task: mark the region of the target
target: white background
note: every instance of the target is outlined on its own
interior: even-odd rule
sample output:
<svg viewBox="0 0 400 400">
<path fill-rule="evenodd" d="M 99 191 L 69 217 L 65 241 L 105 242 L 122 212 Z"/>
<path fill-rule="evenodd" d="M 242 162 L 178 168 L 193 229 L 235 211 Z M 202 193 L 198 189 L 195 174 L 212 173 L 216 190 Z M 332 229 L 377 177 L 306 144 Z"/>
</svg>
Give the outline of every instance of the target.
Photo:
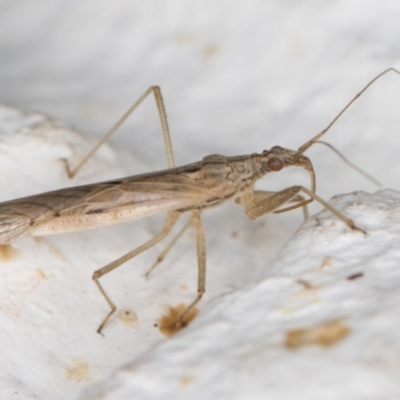
<svg viewBox="0 0 400 400">
<path fill-rule="evenodd" d="M 400 4 L 396 1 L 205 1 L 199 2 L 169 1 L 90 1 L 70 2 L 55 0 L 28 2 L 0 1 L 0 102 L 31 111 L 38 111 L 67 122 L 93 142 L 107 130 L 148 86 L 158 84 L 163 89 L 177 164 L 189 163 L 212 153 L 231 155 L 250 153 L 277 145 L 295 149 L 326 126 L 346 103 L 373 77 L 388 67 L 400 67 Z M 85 386 L 105 378 L 116 369 L 165 339 L 152 325 L 163 312 L 163 305 L 190 301 L 195 296 L 196 270 L 193 237 L 187 236 L 148 282 L 141 277 L 157 255 L 157 250 L 144 255 L 104 280 L 118 306 L 134 309 L 139 317 L 139 328 L 132 329 L 115 320 L 101 337 L 94 332 L 107 309 L 91 280 L 92 271 L 144 241 L 158 230 L 162 220 L 155 218 L 126 227 L 47 238 L 40 245 L 29 239 L 18 242 L 19 258 L 3 264 L 6 272 L 19 271 L 14 285 L 2 283 L 1 310 L 19 310 L 12 322 L 7 311 L 1 317 L 4 353 L 1 370 L 3 398 L 8 398 L 16 392 L 23 398 L 74 398 Z M 201 307 L 215 297 L 251 283 L 268 267 L 268 262 L 302 222 L 300 211 L 249 222 L 236 204 L 204 213 L 208 255 L 208 290 Z M 399 134 L 400 77 L 390 73 L 378 82 L 346 113 L 325 138 L 355 163 L 378 178 L 387 187 L 399 189 L 398 155 L 400 150 Z M 155 106 L 149 100 L 110 142 L 122 155 L 106 150 L 84 171 L 76 184 L 165 168 L 166 164 Z M 2 201 L 68 185 L 58 160 L 62 156 L 77 157 L 80 138 L 66 139 L 69 148 L 62 148 L 64 132 L 41 138 L 31 149 L 20 140 L 4 139 L 13 161 L 2 167 Z M 327 200 L 335 194 L 358 190 L 374 191 L 375 187 L 344 164 L 328 149 L 316 146 L 307 152 L 316 168 L 319 194 Z M 266 179 L 263 187 L 274 188 L 307 182 L 307 175 L 301 172 L 279 174 L 279 180 Z M 22 288 L 37 270 L 34 259 L 49 278 L 30 298 Z M 88 371 L 85 379 L 72 379 L 68 372 L 83 360 Z M 50 258 L 54 246 L 61 254 L 57 261 Z M 37 309 L 45 309 L 46 318 L 40 319 Z"/>
</svg>

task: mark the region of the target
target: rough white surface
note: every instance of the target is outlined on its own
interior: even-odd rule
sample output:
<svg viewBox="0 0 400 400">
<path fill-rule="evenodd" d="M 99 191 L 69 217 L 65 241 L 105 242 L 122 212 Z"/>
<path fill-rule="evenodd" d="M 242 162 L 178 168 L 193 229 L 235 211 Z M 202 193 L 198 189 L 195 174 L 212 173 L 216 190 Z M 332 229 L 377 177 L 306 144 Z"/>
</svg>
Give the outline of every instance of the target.
<svg viewBox="0 0 400 400">
<path fill-rule="evenodd" d="M 263 277 L 253 284 L 211 302 L 196 321 L 183 332 L 160 345 L 117 373 L 115 377 L 97 388 L 87 391 L 82 399 L 122 400 L 133 399 L 268 399 L 394 399 L 400 397 L 400 389 L 398 381 L 400 344 L 398 337 L 400 326 L 399 302 L 400 298 L 399 244 L 400 238 L 400 192 L 385 189 L 372 195 L 364 192 L 338 196 L 331 203 L 355 220 L 368 234 L 352 231 L 325 210 L 303 224 L 270 264 Z M 293 342 L 294 330 L 320 327 L 319 334 L 311 332 L 307 342 Z"/>
<path fill-rule="evenodd" d="M 390 66 L 399 67 L 400 8 L 397 1 L 336 0 L 328 2 L 302 1 L 205 1 L 201 2 L 109 0 L 12 2 L 1 0 L 0 5 L 0 101 L 61 118 L 87 135 L 101 136 L 149 85 L 158 84 L 163 88 L 178 165 L 215 153 L 230 155 L 250 153 L 277 145 L 295 149 L 324 127 L 354 94 L 376 74 Z M 153 325 L 166 306 L 190 301 L 195 293 L 196 269 L 193 237 L 185 236 L 148 283 L 142 277 L 162 245 L 105 278 L 105 284 L 120 308 L 136 310 L 139 324 L 128 326 L 116 317 L 101 338 L 94 331 L 107 309 L 90 279 L 94 270 L 147 239 L 158 230 L 162 220 L 157 218 L 107 230 L 51 237 L 39 242 L 27 239 L 15 244 L 19 255 L 1 263 L 0 323 L 2 354 L 0 365 L 0 398 L 75 399 L 83 388 L 110 375 L 111 371 L 136 359 L 164 339 Z M 9 109 L 2 110 L 0 166 L 0 196 L 3 200 L 62 187 L 164 168 L 166 164 L 154 106 L 149 100 L 112 140 L 119 152 L 104 148 L 73 184 L 66 178 L 59 159 L 66 156 L 77 160 L 91 145 L 80 137 L 38 115 L 31 117 Z M 208 255 L 207 293 L 202 304 L 202 317 L 188 330 L 164 345 L 173 346 L 195 329 L 208 334 L 189 345 L 202 363 L 201 346 L 211 345 L 213 328 L 199 328 L 200 321 L 224 299 L 217 296 L 246 287 L 268 271 L 270 278 L 283 274 L 276 261 L 272 270 L 269 262 L 302 221 L 300 211 L 270 217 L 254 222 L 248 221 L 236 204 L 204 213 Z M 400 79 L 392 73 L 381 80 L 345 114 L 325 138 L 351 159 L 381 180 L 385 187 L 399 188 L 398 155 L 400 151 L 399 130 Z M 318 193 L 327 200 L 334 194 L 357 190 L 376 191 L 374 186 L 349 169 L 328 149 L 316 146 L 308 151 L 317 171 Z M 271 189 L 308 181 L 302 172 L 280 173 L 278 181 L 266 177 L 264 187 Z M 317 365 L 329 354 L 357 337 L 350 319 L 351 335 L 328 350 L 310 347 L 299 352 L 319 352 L 313 359 Z M 283 351 L 281 338 L 273 346 L 256 351 L 259 358 Z M 275 383 L 287 380 L 287 371 L 269 366 L 267 375 L 276 377 Z M 257 387 L 257 374 L 243 371 L 242 379 L 248 379 L 247 393 Z M 271 296 L 260 312 L 271 310 L 280 298 L 271 288 Z M 375 352 L 380 337 L 377 333 L 364 348 Z M 304 371 L 303 387 L 313 385 L 313 372 Z M 397 302 L 391 292 L 375 302 L 388 301 L 396 307 Z M 349 253 L 338 245 L 334 252 L 337 258 Z M 389 267 L 374 278 L 385 280 L 385 273 L 396 273 Z M 370 369 L 391 363 L 378 359 Z M 13 136 L 18 127 L 29 126 L 38 124 Z M 252 312 L 239 317 L 251 324 Z M 369 275 L 347 284 L 360 285 Z M 181 352 L 167 356 L 179 360 Z M 313 266 L 321 261 L 316 253 Z M 397 371 L 393 360 L 391 376 Z M 265 395 L 261 390 L 252 397 Z"/>
</svg>

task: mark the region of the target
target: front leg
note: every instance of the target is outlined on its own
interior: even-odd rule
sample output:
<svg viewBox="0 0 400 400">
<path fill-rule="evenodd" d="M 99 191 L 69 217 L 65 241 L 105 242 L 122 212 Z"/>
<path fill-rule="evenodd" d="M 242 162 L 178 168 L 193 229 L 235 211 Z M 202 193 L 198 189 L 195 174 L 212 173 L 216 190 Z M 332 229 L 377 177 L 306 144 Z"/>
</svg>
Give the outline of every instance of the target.
<svg viewBox="0 0 400 400">
<path fill-rule="evenodd" d="M 291 207 L 279 210 L 280 212 L 303 206 L 308 203 L 311 199 L 315 200 L 329 210 L 344 222 L 350 228 L 366 234 L 364 230 L 355 226 L 354 222 L 334 207 L 321 198 L 312 191 L 302 186 L 293 186 L 278 192 L 251 192 L 244 195 L 236 201 L 242 205 L 247 216 L 253 220 L 258 218 L 266 214 L 276 211 L 281 206 L 290 201 L 297 201 L 294 199 L 299 199 L 298 193 L 302 191 L 312 198 L 310 199 L 303 200 Z"/>
<path fill-rule="evenodd" d="M 285 212 L 296 208 L 303 207 L 305 219 L 308 219 L 308 211 L 306 205 L 313 200 L 311 199 L 304 199 L 304 197 L 298 194 L 303 189 L 299 186 L 295 186 L 278 192 L 262 191 L 254 191 L 246 194 L 235 201 L 242 206 L 246 214 L 250 219 L 254 220 L 266 214 L 273 212 Z M 279 210 L 279 207 L 289 202 L 294 202 L 298 204 Z"/>
</svg>

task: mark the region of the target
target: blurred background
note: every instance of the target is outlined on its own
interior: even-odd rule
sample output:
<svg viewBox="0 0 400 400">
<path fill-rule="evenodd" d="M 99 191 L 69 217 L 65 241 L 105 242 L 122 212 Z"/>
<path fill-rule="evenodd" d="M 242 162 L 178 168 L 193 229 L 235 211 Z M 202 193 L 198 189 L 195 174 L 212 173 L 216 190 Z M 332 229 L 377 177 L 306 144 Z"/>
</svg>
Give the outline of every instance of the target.
<svg viewBox="0 0 400 400">
<path fill-rule="evenodd" d="M 399 66 L 400 5 L 395 1 L 351 1 L 337 0 L 328 2 L 302 1 L 206 1 L 191 3 L 177 0 L 169 1 L 89 0 L 78 2 L 55 0 L 28 2 L 0 1 L 0 101 L 30 110 L 37 110 L 66 121 L 87 136 L 97 137 L 105 133 L 148 86 L 156 84 L 162 88 L 170 124 L 177 164 L 192 162 L 212 152 L 229 155 L 250 153 L 277 145 L 294 149 L 325 127 L 340 109 L 373 77 L 386 68 Z M 356 163 L 376 176 L 387 186 L 395 186 L 397 181 L 390 178 L 398 149 L 396 144 L 400 119 L 397 112 L 400 102 L 400 77 L 389 74 L 353 106 L 325 138 Z M 112 144 L 126 148 L 149 169 L 166 167 L 156 110 L 152 100 L 148 100 L 113 139 Z M 328 197 L 336 193 L 359 189 L 374 190 L 373 186 L 343 164 L 328 149 L 316 147 L 308 152 L 315 162 L 321 194 Z"/>
</svg>

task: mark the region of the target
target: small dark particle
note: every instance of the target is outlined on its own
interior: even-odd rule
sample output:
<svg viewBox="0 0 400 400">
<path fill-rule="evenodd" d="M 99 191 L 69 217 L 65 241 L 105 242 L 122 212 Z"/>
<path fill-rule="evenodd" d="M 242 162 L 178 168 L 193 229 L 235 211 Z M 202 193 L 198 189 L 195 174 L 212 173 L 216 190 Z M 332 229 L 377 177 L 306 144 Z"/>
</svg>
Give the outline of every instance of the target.
<svg viewBox="0 0 400 400">
<path fill-rule="evenodd" d="M 102 213 L 105 211 L 102 209 L 92 209 L 94 210 L 90 210 L 86 213 L 89 214 L 93 214 Z"/>
<path fill-rule="evenodd" d="M 347 280 L 354 280 L 360 278 L 364 276 L 364 273 L 360 272 L 353 274 L 348 277 L 347 276 Z"/>
</svg>

